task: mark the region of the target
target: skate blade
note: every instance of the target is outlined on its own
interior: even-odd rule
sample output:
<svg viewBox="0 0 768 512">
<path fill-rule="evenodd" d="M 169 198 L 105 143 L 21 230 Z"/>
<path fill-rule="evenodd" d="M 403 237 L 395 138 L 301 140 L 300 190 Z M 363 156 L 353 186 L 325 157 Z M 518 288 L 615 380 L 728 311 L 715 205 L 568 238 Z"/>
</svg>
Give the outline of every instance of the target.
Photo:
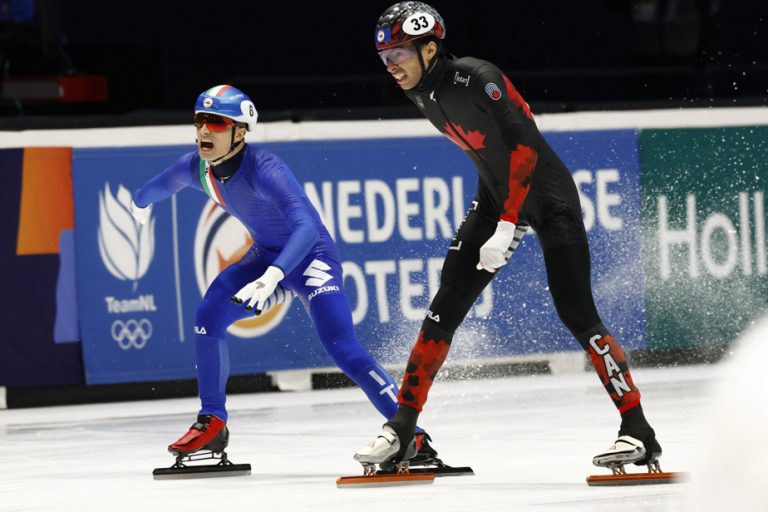
<svg viewBox="0 0 768 512">
<path fill-rule="evenodd" d="M 444 465 L 440 466 L 430 467 L 413 467 L 409 468 L 410 474 L 424 474 L 433 473 L 436 477 L 453 476 L 473 476 L 475 473 L 471 467 L 455 467 Z M 379 469 L 376 473 L 376 475 L 392 475 L 396 474 L 396 470 L 386 471 Z"/>
<path fill-rule="evenodd" d="M 241 476 L 251 475 L 251 464 L 230 464 L 224 465 L 218 464 L 216 465 L 204 465 L 164 468 L 157 468 L 153 470 L 153 477 L 155 480 L 188 479 Z"/>
<path fill-rule="evenodd" d="M 414 473 L 413 469 L 409 474 L 398 475 L 396 474 L 390 474 L 363 476 L 350 476 L 337 478 L 336 483 L 338 488 L 352 488 L 375 487 L 399 486 L 406 485 L 433 484 L 436 473 Z"/>
<path fill-rule="evenodd" d="M 680 483 L 688 481 L 689 477 L 688 473 L 672 472 L 658 472 L 654 473 L 632 473 L 613 475 L 592 475 L 587 477 L 586 481 L 589 486 L 618 486 L 641 485 L 654 485 L 661 484 Z"/>
</svg>

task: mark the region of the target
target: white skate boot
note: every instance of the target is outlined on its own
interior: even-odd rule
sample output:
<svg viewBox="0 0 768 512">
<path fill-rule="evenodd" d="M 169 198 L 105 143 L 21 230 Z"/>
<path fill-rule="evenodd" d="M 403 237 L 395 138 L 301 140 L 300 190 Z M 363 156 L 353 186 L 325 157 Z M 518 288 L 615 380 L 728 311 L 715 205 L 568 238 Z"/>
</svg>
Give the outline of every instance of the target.
<svg viewBox="0 0 768 512">
<path fill-rule="evenodd" d="M 613 445 L 593 458 L 593 465 L 611 469 L 612 475 L 591 475 L 587 477 L 587 484 L 591 486 L 609 486 L 674 483 L 688 480 L 688 473 L 666 472 L 662 471 L 659 461 L 662 451 L 660 446 L 653 435 L 645 437 L 642 441 L 635 437 L 627 435 L 620 435 Z M 639 466 L 647 465 L 647 472 L 627 472 L 625 466 L 632 464 Z"/>
<path fill-rule="evenodd" d="M 384 426 L 382 431 L 378 436 L 374 442 L 357 451 L 354 455 L 354 459 L 364 465 L 387 463 L 396 457 L 401 449 L 401 444 L 397 435 L 393 429 L 388 426 Z M 416 453 L 415 441 L 412 441 L 405 453 L 403 460 L 407 460 L 413 457 Z"/>
<path fill-rule="evenodd" d="M 595 466 L 609 467 L 621 466 L 639 461 L 645 457 L 646 453 L 646 449 L 642 441 L 627 435 L 622 435 L 607 450 L 597 455 L 592 459 Z"/>
<path fill-rule="evenodd" d="M 356 452 L 353 457 L 363 466 L 363 476 L 349 476 L 337 478 L 337 487 L 361 487 L 384 486 L 407 484 L 430 484 L 434 481 L 435 473 L 418 472 L 414 474 L 410 472 L 408 460 L 416 454 L 416 443 L 413 439 L 408 445 L 407 449 L 402 449 L 402 444 L 395 430 L 386 424 L 376 440 Z"/>
</svg>

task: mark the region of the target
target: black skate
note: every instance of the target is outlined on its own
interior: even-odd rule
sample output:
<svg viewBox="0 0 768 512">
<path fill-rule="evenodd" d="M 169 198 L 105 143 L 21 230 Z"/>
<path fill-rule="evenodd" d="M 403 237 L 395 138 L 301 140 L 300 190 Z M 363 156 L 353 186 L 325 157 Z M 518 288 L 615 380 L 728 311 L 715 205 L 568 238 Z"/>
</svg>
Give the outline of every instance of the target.
<svg viewBox="0 0 768 512">
<path fill-rule="evenodd" d="M 427 466 L 441 464 L 443 463 L 437 456 L 437 451 L 430 445 L 431 437 L 424 431 L 416 433 L 414 438 L 416 446 L 416 454 L 409 461 L 410 466 Z"/>
<path fill-rule="evenodd" d="M 200 415 L 187 433 L 167 448 L 176 458 L 176 462 L 169 468 L 156 468 L 153 472 L 154 479 L 204 478 L 208 477 L 249 475 L 252 467 L 248 464 L 233 464 L 224 450 L 228 446 L 229 432 L 224 421 L 213 415 Z M 189 463 L 202 461 L 210 460 L 219 461 L 215 464 L 189 465 Z"/>
<path fill-rule="evenodd" d="M 657 463 L 662 454 L 662 449 L 655 436 L 654 430 L 650 428 L 650 432 L 646 432 L 645 435 L 638 433 L 638 437 L 642 442 L 645 449 L 645 456 L 633 462 L 635 465 L 642 466 Z"/>
</svg>

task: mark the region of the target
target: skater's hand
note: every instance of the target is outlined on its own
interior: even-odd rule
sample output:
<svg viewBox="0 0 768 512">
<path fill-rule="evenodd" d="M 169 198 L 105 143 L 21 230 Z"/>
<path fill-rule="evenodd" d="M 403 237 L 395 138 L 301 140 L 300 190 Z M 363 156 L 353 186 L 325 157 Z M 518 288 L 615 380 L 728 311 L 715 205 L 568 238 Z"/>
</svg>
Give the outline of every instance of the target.
<svg viewBox="0 0 768 512">
<path fill-rule="evenodd" d="M 499 221 L 495 232 L 480 249 L 477 270 L 485 270 L 492 273 L 507 263 L 522 238 L 529 228 L 527 225 L 517 226 L 513 223 L 506 221 Z"/>
<path fill-rule="evenodd" d="M 269 266 L 263 275 L 256 280 L 247 284 L 236 293 L 231 299 L 233 303 L 240 305 L 247 301 L 246 311 L 253 309 L 257 316 L 264 310 L 266 303 L 275 290 L 279 283 L 285 276 L 283 272 L 280 268 L 273 266 Z"/>
<path fill-rule="evenodd" d="M 134 218 L 139 224 L 144 225 L 146 224 L 150 216 L 152 209 L 152 204 L 145 207 L 140 207 L 133 201 L 131 201 L 131 205 L 130 207 L 131 213 Z"/>
</svg>

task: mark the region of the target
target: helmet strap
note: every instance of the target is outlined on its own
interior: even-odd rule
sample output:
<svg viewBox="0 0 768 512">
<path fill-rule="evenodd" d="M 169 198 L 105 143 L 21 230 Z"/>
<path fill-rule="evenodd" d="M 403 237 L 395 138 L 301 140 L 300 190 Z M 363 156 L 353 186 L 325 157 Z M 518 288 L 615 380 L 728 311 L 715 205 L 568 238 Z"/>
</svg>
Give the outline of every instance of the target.
<svg viewBox="0 0 768 512">
<path fill-rule="evenodd" d="M 229 152 L 231 153 L 234 150 L 235 146 L 235 134 L 237 129 L 237 125 L 236 124 L 232 126 L 231 137 L 231 143 Z"/>
<path fill-rule="evenodd" d="M 426 65 L 423 58 L 421 50 L 425 45 L 416 44 L 418 60 L 421 68 L 422 74 L 421 78 L 419 82 L 416 87 L 417 88 L 421 87 L 428 73 L 432 71 L 436 63 L 439 51 L 439 46 L 438 50 L 433 58 L 430 62 L 428 68 Z"/>
<path fill-rule="evenodd" d="M 231 137 L 231 142 L 229 151 L 223 156 L 211 161 L 211 165 L 215 165 L 221 160 L 226 158 L 230 155 L 236 152 L 241 147 L 244 142 L 244 139 L 238 142 L 235 142 L 235 133 L 238 126 L 234 125 L 232 128 Z"/>
<path fill-rule="evenodd" d="M 425 79 L 427 74 L 427 70 L 422 54 L 421 50 L 421 46 L 417 45 L 417 53 L 418 59 L 422 73 L 420 81 L 417 85 L 417 87 L 420 87 Z"/>
</svg>

